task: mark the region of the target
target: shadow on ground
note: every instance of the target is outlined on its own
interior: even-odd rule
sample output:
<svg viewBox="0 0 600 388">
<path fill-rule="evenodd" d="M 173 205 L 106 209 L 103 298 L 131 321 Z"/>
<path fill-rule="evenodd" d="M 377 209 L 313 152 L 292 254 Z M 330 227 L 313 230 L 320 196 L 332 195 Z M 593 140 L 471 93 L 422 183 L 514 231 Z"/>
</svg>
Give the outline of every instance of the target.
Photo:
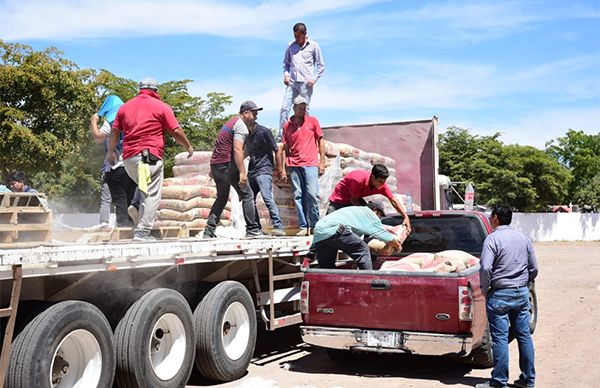
<svg viewBox="0 0 600 388">
<path fill-rule="evenodd" d="M 471 366 L 441 357 L 416 356 L 403 354 L 380 354 L 368 353 L 352 354 L 348 360 L 340 361 L 331 361 L 325 349 L 311 347 L 302 343 L 298 327 L 290 327 L 271 332 L 261 331 L 259 334 L 252 364 L 259 367 L 276 363 L 279 367 L 292 373 L 360 376 L 364 378 L 391 378 L 395 377 L 436 382 L 447 385 L 461 385 L 474 386 L 486 379 L 466 375 L 471 371 Z M 215 384 L 202 379 L 199 375 L 195 374 L 189 382 L 194 385 L 209 386 Z M 373 384 L 378 382 L 374 379 Z"/>
</svg>

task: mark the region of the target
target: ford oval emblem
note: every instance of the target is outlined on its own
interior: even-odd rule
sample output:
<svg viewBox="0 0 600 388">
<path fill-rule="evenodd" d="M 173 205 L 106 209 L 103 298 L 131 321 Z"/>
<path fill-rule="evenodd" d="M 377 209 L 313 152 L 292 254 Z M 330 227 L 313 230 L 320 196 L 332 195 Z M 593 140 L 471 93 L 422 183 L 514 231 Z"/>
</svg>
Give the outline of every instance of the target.
<svg viewBox="0 0 600 388">
<path fill-rule="evenodd" d="M 450 315 L 446 313 L 439 313 L 435 315 L 438 320 L 445 321 L 450 319 Z"/>
</svg>

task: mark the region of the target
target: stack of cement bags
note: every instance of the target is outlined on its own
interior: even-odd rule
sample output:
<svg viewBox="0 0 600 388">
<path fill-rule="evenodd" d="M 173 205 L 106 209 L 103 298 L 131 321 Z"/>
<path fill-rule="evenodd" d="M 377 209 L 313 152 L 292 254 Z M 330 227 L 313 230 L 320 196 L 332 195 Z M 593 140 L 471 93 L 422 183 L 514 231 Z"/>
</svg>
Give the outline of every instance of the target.
<svg viewBox="0 0 600 388">
<path fill-rule="evenodd" d="M 209 178 L 211 152 L 195 152 L 191 158 L 187 159 L 187 152 L 178 154 L 175 158 L 175 165 L 173 169 L 174 177 L 165 179 L 163 183 L 162 197 L 154 227 L 173 226 L 185 226 L 189 228 L 204 228 L 212 205 L 216 197 L 216 188 L 213 180 Z M 229 225 L 232 205 L 230 200 L 226 206 L 221 218 L 222 225 Z"/>
<path fill-rule="evenodd" d="M 414 253 L 396 261 L 387 261 L 383 263 L 380 269 L 384 271 L 435 272 L 447 273 L 454 272 L 460 272 L 475 265 L 479 264 L 479 259 L 466 252 L 458 250 L 447 250 L 435 254 L 431 253 Z"/>
</svg>

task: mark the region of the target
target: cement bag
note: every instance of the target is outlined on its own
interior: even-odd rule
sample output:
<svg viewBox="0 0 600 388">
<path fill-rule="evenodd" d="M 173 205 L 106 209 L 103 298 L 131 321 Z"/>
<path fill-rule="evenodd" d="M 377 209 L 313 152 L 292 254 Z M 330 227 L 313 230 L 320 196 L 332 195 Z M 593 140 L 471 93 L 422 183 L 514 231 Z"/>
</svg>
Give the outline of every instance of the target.
<svg viewBox="0 0 600 388">
<path fill-rule="evenodd" d="M 174 165 L 172 169 L 174 177 L 178 177 L 183 175 L 195 173 L 196 174 L 203 174 L 208 175 L 210 171 L 210 164 L 194 164 L 190 165 Z"/>
<path fill-rule="evenodd" d="M 435 261 L 439 262 L 446 261 L 456 261 L 463 269 L 477 265 L 479 262 L 478 258 L 466 252 L 459 250 L 448 250 L 437 253 L 435 256 Z"/>
<path fill-rule="evenodd" d="M 212 198 L 216 198 L 216 187 L 200 186 L 189 186 L 168 186 L 162 188 L 162 198 L 169 199 L 188 200 L 195 197 Z"/>
<path fill-rule="evenodd" d="M 358 152 L 359 150 L 358 154 L 357 159 L 370 165 L 371 165 L 371 160 L 370 162 L 371 156 L 371 154 L 362 150 L 359 149 Z"/>
<path fill-rule="evenodd" d="M 210 209 L 215 200 L 211 198 L 194 197 L 188 200 L 166 199 L 161 199 L 159 209 L 169 209 L 181 212 L 184 212 L 194 208 L 206 208 Z M 232 205 L 228 201 L 224 209 L 230 210 Z"/>
<path fill-rule="evenodd" d="M 345 157 L 347 157 L 358 158 L 360 150 L 351 145 L 342 143 L 338 143 L 339 155 Z"/>
<path fill-rule="evenodd" d="M 398 249 L 393 249 L 389 247 L 386 247 L 386 243 L 381 240 L 373 239 L 368 243 L 369 248 L 371 252 L 376 254 L 385 256 L 388 255 L 401 252 L 402 248 Z M 407 231 L 404 225 L 390 226 L 384 225 L 384 229 L 385 229 L 390 233 L 402 244 L 407 236 Z"/>
<path fill-rule="evenodd" d="M 189 221 L 197 219 L 207 219 L 210 213 L 210 209 L 204 208 L 196 208 L 183 212 L 179 212 L 174 210 L 168 209 L 162 209 L 158 211 L 158 218 L 162 220 Z M 230 219 L 230 211 L 224 210 L 220 218 L 226 219 Z"/>
<path fill-rule="evenodd" d="M 174 164 L 177 166 L 184 165 L 195 165 L 210 164 L 210 159 L 213 152 L 207 151 L 195 151 L 190 159 L 187 152 L 183 152 L 176 155 Z"/>
<path fill-rule="evenodd" d="M 338 144 L 325 140 L 324 143 L 325 152 L 326 156 L 329 156 L 334 157 L 339 155 L 339 148 Z"/>
<path fill-rule="evenodd" d="M 320 202 L 319 206 L 320 210 L 320 216 L 323 217 L 327 211 L 328 203 L 329 198 L 338 182 L 342 179 L 342 171 L 340 167 L 340 158 L 338 155 L 330 167 L 326 168 L 324 174 L 319 177 L 319 192 Z"/>
<path fill-rule="evenodd" d="M 396 161 L 393 159 L 389 157 L 375 153 L 368 153 L 370 163 L 374 165 L 375 164 L 382 164 L 389 168 L 391 168 L 395 169 L 396 167 Z"/>
<path fill-rule="evenodd" d="M 434 261 L 434 254 L 430 253 L 413 253 L 399 260 L 400 262 L 416 264 L 421 268 L 426 267 Z"/>
<path fill-rule="evenodd" d="M 403 271 L 412 272 L 419 271 L 420 267 L 416 264 L 408 262 L 394 261 L 385 261 L 380 268 L 380 270 L 385 271 Z"/>
<path fill-rule="evenodd" d="M 352 167 L 356 169 L 366 170 L 370 171 L 372 167 L 370 163 L 365 161 L 360 160 L 355 158 L 344 157 L 340 157 L 340 167 L 343 168 Z"/>
<path fill-rule="evenodd" d="M 163 186 L 194 186 L 198 185 L 209 186 L 215 186 L 214 182 L 208 175 L 200 174 L 184 174 L 186 175 L 171 178 L 167 178 L 163 180 Z"/>
</svg>

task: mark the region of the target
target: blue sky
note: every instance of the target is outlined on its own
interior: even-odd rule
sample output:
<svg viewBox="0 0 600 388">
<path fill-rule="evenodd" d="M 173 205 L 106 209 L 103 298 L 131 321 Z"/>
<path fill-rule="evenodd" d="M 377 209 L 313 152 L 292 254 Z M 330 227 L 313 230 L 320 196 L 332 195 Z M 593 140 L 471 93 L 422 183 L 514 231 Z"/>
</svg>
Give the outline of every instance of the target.
<svg viewBox="0 0 600 388">
<path fill-rule="evenodd" d="M 311 109 L 323 126 L 423 119 L 439 116 L 441 130 L 453 125 L 469 128 L 474 134 L 486 135 L 501 131 L 503 142 L 543 147 L 546 141 L 563 135 L 570 128 L 593 134 L 600 133 L 600 1 L 377 1 L 311 0 L 283 1 L 103 0 L 5 0 L 0 2 L 0 38 L 8 41 L 25 43 L 39 49 L 52 45 L 64 52 L 65 57 L 86 68 L 104 68 L 120 76 L 138 80 L 149 74 L 161 82 L 178 79 L 193 79 L 189 92 L 200 97 L 211 91 L 224 92 L 235 97 L 229 112 L 235 112 L 243 100 L 252 99 L 266 109 L 258 117 L 262 124 L 276 128 L 283 93 L 282 60 L 285 48 L 293 38 L 291 28 L 296 21 L 307 23 L 309 36 L 321 44 L 326 66 L 324 77 L 316 84 Z"/>
</svg>

